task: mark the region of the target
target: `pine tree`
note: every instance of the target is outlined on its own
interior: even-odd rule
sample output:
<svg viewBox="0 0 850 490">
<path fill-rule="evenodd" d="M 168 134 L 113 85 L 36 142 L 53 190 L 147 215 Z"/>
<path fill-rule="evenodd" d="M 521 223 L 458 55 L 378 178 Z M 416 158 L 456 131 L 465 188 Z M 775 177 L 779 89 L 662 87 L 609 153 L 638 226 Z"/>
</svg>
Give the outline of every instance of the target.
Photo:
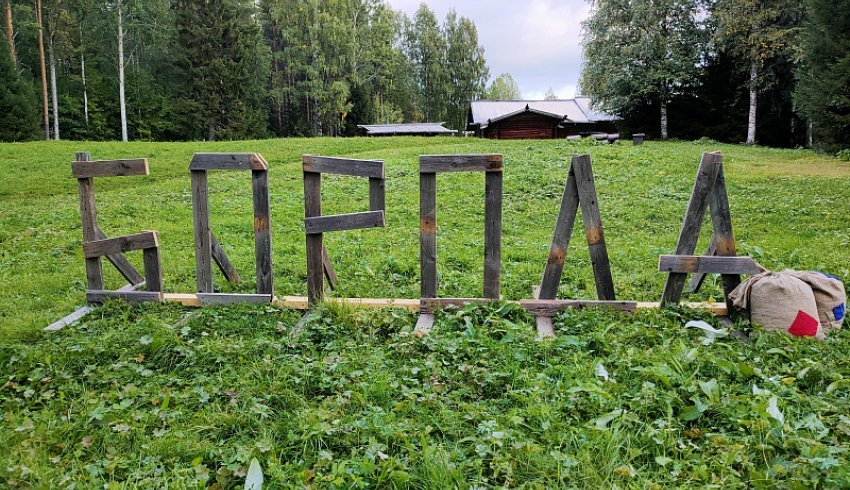
<svg viewBox="0 0 850 490">
<path fill-rule="evenodd" d="M 38 114 L 36 110 L 37 104 L 34 87 L 20 77 L 8 52 L 8 48 L 5 42 L 0 42 L 0 141 L 24 141 L 32 139 L 38 134 L 39 128 Z"/>
</svg>

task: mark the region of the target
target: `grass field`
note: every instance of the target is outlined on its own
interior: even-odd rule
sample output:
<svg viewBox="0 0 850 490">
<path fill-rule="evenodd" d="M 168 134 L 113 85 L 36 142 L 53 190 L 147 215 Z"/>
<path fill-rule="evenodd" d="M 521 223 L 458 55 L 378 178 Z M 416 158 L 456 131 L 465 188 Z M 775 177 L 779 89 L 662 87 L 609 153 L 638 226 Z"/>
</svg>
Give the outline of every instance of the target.
<svg viewBox="0 0 850 490">
<path fill-rule="evenodd" d="M 277 295 L 306 294 L 300 155 L 304 152 L 386 160 L 388 228 L 326 234 L 326 244 L 340 280 L 337 297 L 418 297 L 418 154 L 503 152 L 505 159 L 502 289 L 505 299 L 526 298 L 542 272 L 571 154 L 591 153 L 616 289 L 622 299 L 658 300 L 664 276 L 657 272 L 657 255 L 672 252 L 701 151 L 722 150 L 738 248 L 769 268 L 820 269 L 850 280 L 850 165 L 806 151 L 740 147 L 705 141 L 602 146 L 556 141 L 499 142 L 471 139 L 395 138 L 387 139 L 304 139 L 214 143 L 40 143 L 0 145 L 0 372 L 6 385 L 1 388 L 0 486 L 64 487 L 227 488 L 242 485 L 249 461 L 257 457 L 268 480 L 277 486 L 438 488 L 474 486 L 582 487 L 757 486 L 843 487 L 849 484 L 850 334 L 842 331 L 821 344 L 753 332 L 753 346 L 729 340 L 702 347 L 697 334 L 680 330 L 684 320 L 701 317 L 688 311 L 646 312 L 633 317 L 603 312 L 569 312 L 556 319 L 557 341 L 542 344 L 534 340 L 532 318 L 508 305 L 472 307 L 440 314 L 434 333 L 422 342 L 409 335 L 416 317 L 403 311 L 361 311 L 322 307 L 297 331 L 298 313 L 271 307 L 211 308 L 181 322 L 188 311 L 173 305 L 134 307 L 112 303 L 62 333 L 45 334 L 40 329 L 83 304 L 85 284 L 77 194 L 68 164 L 76 151 L 90 151 L 95 159 L 148 157 L 151 176 L 95 180 L 100 225 L 110 237 L 150 229 L 159 230 L 166 291 L 194 292 L 194 261 L 188 162 L 195 151 L 260 151 L 270 163 L 274 271 Z M 483 176 L 454 174 L 438 178 L 438 261 L 442 296 L 480 296 L 483 265 Z M 221 290 L 249 292 L 254 288 L 250 181 L 244 173 L 211 174 L 212 227 L 245 281 L 233 286 L 216 277 Z M 564 298 L 594 298 L 594 286 L 583 235 L 575 232 L 559 294 Z M 326 214 L 366 210 L 368 185 L 355 179 L 326 177 L 323 194 Z M 720 286 L 712 277 L 696 299 L 720 298 Z M 106 265 L 108 286 L 121 286 L 119 275 Z M 709 241 L 707 226 L 699 249 Z"/>
</svg>

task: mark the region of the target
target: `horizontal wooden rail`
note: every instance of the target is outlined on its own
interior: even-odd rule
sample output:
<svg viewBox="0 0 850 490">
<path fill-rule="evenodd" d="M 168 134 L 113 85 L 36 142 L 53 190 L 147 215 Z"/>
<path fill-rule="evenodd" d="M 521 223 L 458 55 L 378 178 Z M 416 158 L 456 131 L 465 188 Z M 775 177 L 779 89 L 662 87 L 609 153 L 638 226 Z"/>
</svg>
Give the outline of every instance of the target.
<svg viewBox="0 0 850 490">
<path fill-rule="evenodd" d="M 147 231 L 142 233 L 112 238 L 108 238 L 89 242 L 83 243 L 83 251 L 85 258 L 93 258 L 118 254 L 130 251 L 149 249 L 158 247 L 158 239 L 157 232 L 153 231 Z"/>
<path fill-rule="evenodd" d="M 420 156 L 420 173 L 464 172 L 501 172 L 503 169 L 503 159 L 501 154 L 486 154 L 484 155 L 424 155 Z"/>
<path fill-rule="evenodd" d="M 189 170 L 268 170 L 268 164 L 260 154 L 256 153 L 195 153 L 190 163 Z"/>
<path fill-rule="evenodd" d="M 719 256 L 668 255 L 661 255 L 659 259 L 659 271 L 677 273 L 700 273 L 756 275 L 763 270 L 749 257 Z"/>
<path fill-rule="evenodd" d="M 269 294 L 240 294 L 218 293 L 197 293 L 197 297 L 202 305 L 215 305 L 238 304 L 244 303 L 253 304 L 258 304 L 271 303 L 274 297 Z"/>
<path fill-rule="evenodd" d="M 386 226 L 384 211 L 371 211 L 367 212 L 310 217 L 304 219 L 306 234 L 319 234 L 328 232 L 369 228 L 384 227 Z"/>
<path fill-rule="evenodd" d="M 536 316 L 549 317 L 556 316 L 562 311 L 568 309 L 604 308 L 628 312 L 636 312 L 638 308 L 638 303 L 633 301 L 581 300 L 530 300 L 528 301 L 520 301 L 520 305 L 530 313 Z"/>
<path fill-rule="evenodd" d="M 72 173 L 74 177 L 79 178 L 106 177 L 115 176 L 126 176 L 149 175 L 148 159 L 127 159 L 128 160 L 80 161 L 76 161 L 72 162 Z"/>
<path fill-rule="evenodd" d="M 162 301 L 164 297 L 163 293 L 156 291 L 125 291 L 119 290 L 115 291 L 101 290 L 86 290 L 86 297 L 88 303 L 102 303 L 111 299 L 120 299 L 127 302 L 155 302 Z"/>
<path fill-rule="evenodd" d="M 383 160 L 368 160 L 327 157 L 315 155 L 304 155 L 302 161 L 303 171 L 310 172 L 354 176 L 374 178 L 381 179 L 385 179 L 384 164 Z"/>
</svg>

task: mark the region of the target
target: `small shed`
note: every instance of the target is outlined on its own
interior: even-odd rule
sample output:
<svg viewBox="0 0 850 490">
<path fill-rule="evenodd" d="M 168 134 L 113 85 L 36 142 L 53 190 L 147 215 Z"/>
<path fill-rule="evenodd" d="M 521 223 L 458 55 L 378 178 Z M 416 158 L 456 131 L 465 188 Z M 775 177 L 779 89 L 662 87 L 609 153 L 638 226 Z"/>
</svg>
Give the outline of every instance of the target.
<svg viewBox="0 0 850 490">
<path fill-rule="evenodd" d="M 555 100 L 516 100 L 504 101 L 482 100 L 473 101 L 468 115 L 468 129 L 475 132 L 476 136 L 497 139 L 542 139 L 563 138 L 575 135 L 585 136 L 595 133 L 615 133 L 617 117 L 591 110 L 590 98 L 580 97 L 575 99 Z"/>
<path fill-rule="evenodd" d="M 452 135 L 456 134 L 456 132 L 443 126 L 444 122 L 435 122 L 433 123 L 415 123 L 393 124 L 362 125 L 358 125 L 364 132 L 364 136 L 425 136 Z"/>
</svg>

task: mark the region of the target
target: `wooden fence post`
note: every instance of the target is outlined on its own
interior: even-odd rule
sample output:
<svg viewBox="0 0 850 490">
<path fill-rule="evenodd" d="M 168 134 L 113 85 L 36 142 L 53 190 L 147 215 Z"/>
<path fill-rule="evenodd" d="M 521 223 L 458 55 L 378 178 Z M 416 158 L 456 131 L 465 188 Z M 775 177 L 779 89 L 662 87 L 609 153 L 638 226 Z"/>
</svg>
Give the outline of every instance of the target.
<svg viewBox="0 0 850 490">
<path fill-rule="evenodd" d="M 97 215 L 93 177 L 79 177 L 78 184 L 82 225 L 83 242 L 89 242 L 98 240 L 98 232 Z M 102 290 L 104 286 L 102 263 L 101 257 L 85 258 L 86 267 L 87 285 L 87 289 L 98 290 Z M 85 162 L 91 161 L 91 157 L 89 152 L 78 152 L 76 155 L 76 161 Z"/>
<path fill-rule="evenodd" d="M 208 177 L 206 170 L 191 170 L 192 195 L 193 209 L 197 291 L 203 293 L 213 293 L 212 260 L 210 224 Z"/>
</svg>

